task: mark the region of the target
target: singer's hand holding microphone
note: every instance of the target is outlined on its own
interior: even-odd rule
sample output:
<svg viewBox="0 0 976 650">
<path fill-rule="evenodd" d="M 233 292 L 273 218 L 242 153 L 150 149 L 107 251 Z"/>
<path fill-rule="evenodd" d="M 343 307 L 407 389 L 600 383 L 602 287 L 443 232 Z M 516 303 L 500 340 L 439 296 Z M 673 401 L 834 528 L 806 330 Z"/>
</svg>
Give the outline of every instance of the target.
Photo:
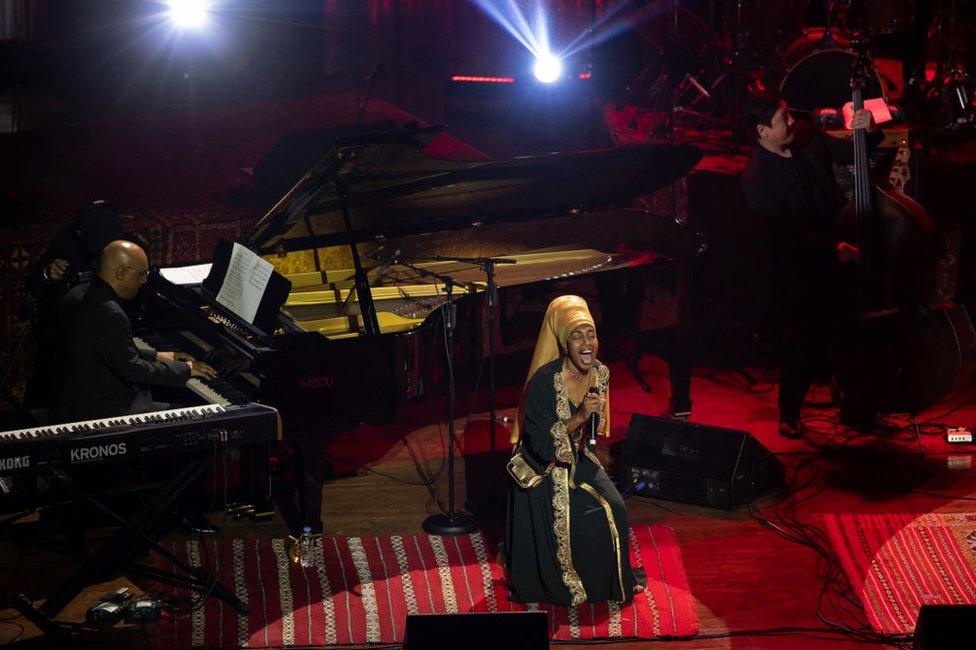
<svg viewBox="0 0 976 650">
<path fill-rule="evenodd" d="M 591 386 L 583 400 L 581 409 L 586 417 L 586 427 L 584 432 L 587 437 L 588 444 L 596 446 L 596 437 L 600 424 L 600 419 L 605 402 L 605 398 L 596 386 Z"/>
</svg>

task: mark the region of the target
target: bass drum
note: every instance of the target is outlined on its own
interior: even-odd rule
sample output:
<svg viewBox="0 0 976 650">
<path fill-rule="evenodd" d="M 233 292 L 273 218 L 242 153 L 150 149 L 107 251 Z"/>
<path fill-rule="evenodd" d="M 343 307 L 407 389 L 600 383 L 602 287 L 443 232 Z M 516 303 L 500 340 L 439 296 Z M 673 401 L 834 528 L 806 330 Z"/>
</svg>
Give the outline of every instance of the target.
<svg viewBox="0 0 976 650">
<path fill-rule="evenodd" d="M 825 39 L 825 28 L 810 28 L 786 47 L 781 58 L 784 71 L 778 88 L 793 112 L 805 116 L 818 108 L 840 109 L 844 104 L 851 101 L 851 75 L 856 56 L 849 48 L 850 38 L 845 34 L 834 31 Z M 875 70 L 864 91 L 864 99 L 886 97 L 883 82 Z"/>
</svg>

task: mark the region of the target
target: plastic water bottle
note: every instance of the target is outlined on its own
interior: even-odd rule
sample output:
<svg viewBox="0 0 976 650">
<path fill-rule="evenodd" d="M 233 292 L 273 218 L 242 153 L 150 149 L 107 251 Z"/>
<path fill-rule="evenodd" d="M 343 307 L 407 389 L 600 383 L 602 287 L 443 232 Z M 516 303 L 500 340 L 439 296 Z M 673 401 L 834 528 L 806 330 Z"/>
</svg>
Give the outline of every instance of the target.
<svg viewBox="0 0 976 650">
<path fill-rule="evenodd" d="M 314 540 L 312 535 L 310 526 L 305 526 L 299 541 L 299 550 L 298 554 L 300 567 L 309 568 L 315 565 L 313 550 Z"/>
</svg>

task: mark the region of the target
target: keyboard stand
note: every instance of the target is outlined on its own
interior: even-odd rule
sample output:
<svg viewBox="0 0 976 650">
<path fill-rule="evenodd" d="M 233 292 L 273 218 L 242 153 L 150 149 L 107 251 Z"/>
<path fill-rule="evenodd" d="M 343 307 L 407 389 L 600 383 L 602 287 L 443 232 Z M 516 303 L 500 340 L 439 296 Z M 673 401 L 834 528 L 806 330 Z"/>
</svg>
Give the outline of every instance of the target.
<svg viewBox="0 0 976 650">
<path fill-rule="evenodd" d="M 53 591 L 42 605 L 36 606 L 23 594 L 17 594 L 14 605 L 21 614 L 47 634 L 62 638 L 68 636 L 71 627 L 54 619 L 86 587 L 108 579 L 123 570 L 187 588 L 205 595 L 212 595 L 228 603 L 241 615 L 249 614 L 249 606 L 223 585 L 210 572 L 192 566 L 159 543 L 152 535 L 177 498 L 184 493 L 212 462 L 218 450 L 214 450 L 196 455 L 187 461 L 180 472 L 161 487 L 141 510 L 128 521 L 95 498 L 79 489 L 67 475 L 58 470 L 52 470 L 52 478 L 63 486 L 77 499 L 95 511 L 117 522 L 121 527 Z M 130 564 L 131 558 L 138 552 L 147 548 L 159 554 L 182 571 L 184 575 L 161 571 L 152 567 Z"/>
</svg>

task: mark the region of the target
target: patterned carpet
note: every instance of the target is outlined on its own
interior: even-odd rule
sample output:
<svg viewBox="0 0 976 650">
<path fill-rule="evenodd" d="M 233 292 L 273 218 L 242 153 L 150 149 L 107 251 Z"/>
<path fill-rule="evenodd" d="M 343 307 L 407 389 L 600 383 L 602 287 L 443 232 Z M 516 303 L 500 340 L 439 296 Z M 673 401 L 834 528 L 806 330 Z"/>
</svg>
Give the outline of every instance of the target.
<svg viewBox="0 0 976 650">
<path fill-rule="evenodd" d="M 921 604 L 976 604 L 976 513 L 931 513 L 922 515 L 893 515 L 845 514 L 824 516 L 827 529 L 849 579 L 863 606 L 870 624 L 877 633 L 892 635 L 913 633 Z"/>
<path fill-rule="evenodd" d="M 663 526 L 636 526 L 630 535 L 631 564 L 643 567 L 648 575 L 648 588 L 627 605 L 600 603 L 571 608 L 519 604 L 508 601 L 501 567 L 490 559 L 493 555 L 480 533 L 455 538 L 420 535 L 325 538 L 315 566 L 305 570 L 288 562 L 284 540 L 208 540 L 204 549 L 195 539 L 173 543 L 173 549 L 192 564 L 208 566 L 228 588 L 250 604 L 251 616 L 240 616 L 221 601 L 209 597 L 193 613 L 160 621 L 151 632 L 155 648 L 312 646 L 402 642 L 406 615 L 419 613 L 498 612 L 548 610 L 552 637 L 557 639 L 689 637 L 697 633 L 698 623 L 673 530 Z M 187 592 L 170 588 L 169 592 L 187 596 Z"/>
</svg>

